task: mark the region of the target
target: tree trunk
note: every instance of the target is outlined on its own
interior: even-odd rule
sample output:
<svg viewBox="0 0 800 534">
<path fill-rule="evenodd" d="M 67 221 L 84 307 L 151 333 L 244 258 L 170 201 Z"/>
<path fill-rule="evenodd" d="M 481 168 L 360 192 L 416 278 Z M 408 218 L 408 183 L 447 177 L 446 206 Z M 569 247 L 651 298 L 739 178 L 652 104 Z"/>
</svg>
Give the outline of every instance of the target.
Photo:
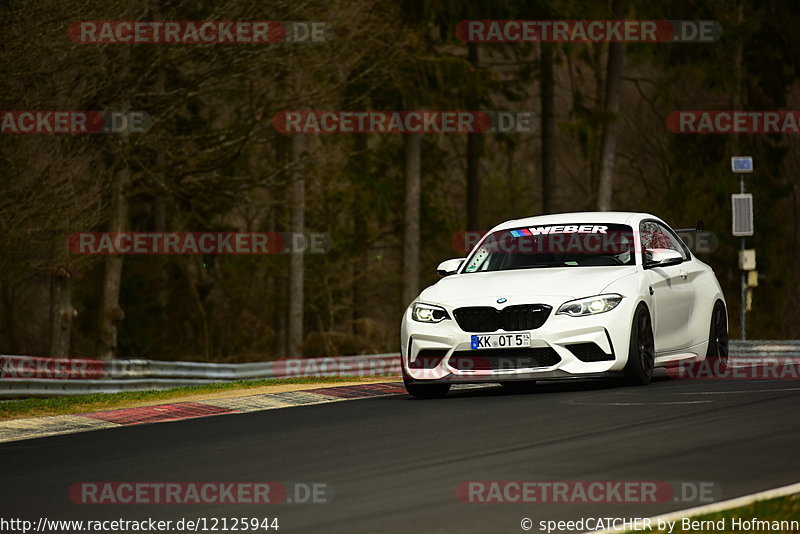
<svg viewBox="0 0 800 534">
<path fill-rule="evenodd" d="M 288 358 L 288 306 L 289 300 L 288 289 L 289 273 L 291 266 L 282 263 L 280 269 L 270 269 L 270 275 L 273 280 L 274 291 L 270 291 L 271 299 L 273 324 L 275 329 L 274 351 L 278 358 Z M 270 197 L 271 211 L 268 226 L 268 230 L 276 232 L 288 232 L 289 229 L 285 222 L 287 217 L 287 206 L 290 207 L 291 201 L 291 191 L 290 187 L 285 187 L 280 197 Z M 290 161 L 291 157 L 291 138 L 284 136 L 277 136 L 274 146 L 275 159 L 279 167 L 286 173 L 283 177 L 288 185 L 291 181 Z"/>
<path fill-rule="evenodd" d="M 105 266 L 99 314 L 99 327 L 97 349 L 98 358 L 111 359 L 115 357 L 117 348 L 118 326 L 125 314 L 119 304 L 123 262 L 123 255 L 110 255 L 105 258 Z M 126 165 L 113 176 L 111 187 L 111 215 L 110 232 L 122 232 L 127 230 L 128 206 L 126 195 L 126 190 L 130 180 L 130 171 Z"/>
<path fill-rule="evenodd" d="M 270 347 L 267 352 L 280 358 L 285 357 L 285 352 L 283 349 L 281 332 L 278 328 L 282 316 L 281 307 L 276 303 L 283 302 L 278 297 L 278 274 L 275 269 L 268 269 L 266 273 L 265 285 L 266 299 L 265 306 L 266 304 L 265 314 L 270 314 L 267 318 L 272 327 L 274 333 Z M 276 232 L 276 207 L 274 202 L 270 198 L 265 225 L 265 230 L 270 233 Z"/>
<path fill-rule="evenodd" d="M 51 339 L 49 355 L 53 357 L 69 357 L 72 322 L 77 313 L 72 304 L 71 281 L 71 274 L 65 267 L 58 267 L 53 274 L 51 297 Z"/>
<path fill-rule="evenodd" d="M 540 48 L 541 118 L 541 135 L 542 189 L 542 214 L 552 213 L 556 211 L 555 200 L 556 185 L 555 180 L 555 143 L 556 139 L 555 124 L 554 60 L 554 49 L 552 44 L 541 44 Z"/>
<path fill-rule="evenodd" d="M 117 355 L 118 341 L 118 327 L 124 317 L 124 312 L 119 302 L 124 255 L 110 255 L 105 257 L 101 299 L 99 308 L 98 323 L 97 356 L 102 359 L 112 359 Z M 109 232 L 123 232 L 128 230 L 129 205 L 127 197 L 128 188 L 131 181 L 131 171 L 124 156 L 125 150 L 124 145 L 117 152 L 117 159 L 121 160 L 122 167 L 115 171 L 111 179 L 111 206 Z M 122 80 L 127 78 L 131 62 L 130 46 L 124 46 L 121 57 L 127 66 L 121 73 Z M 130 103 L 127 99 L 122 102 L 121 109 L 127 112 L 130 108 Z"/>
<path fill-rule="evenodd" d="M 167 257 L 158 255 L 149 258 L 153 263 L 155 267 L 154 272 L 154 282 L 155 301 L 158 307 L 158 314 L 164 317 L 168 302 L 168 296 L 169 281 L 167 273 Z M 167 207 L 167 200 L 163 194 L 159 192 L 153 199 L 154 230 L 158 233 L 163 233 L 167 231 L 167 219 L 166 215 Z"/>
<path fill-rule="evenodd" d="M 303 328 L 304 318 L 303 314 L 304 296 L 304 253 L 300 251 L 290 253 L 289 295 L 289 307 L 288 330 L 289 357 L 298 357 L 302 356 Z M 305 134 L 294 134 L 292 138 L 292 148 L 291 152 L 292 160 L 291 180 L 292 186 L 290 234 L 293 240 L 295 235 L 302 234 L 305 230 L 305 185 L 303 163 L 305 148 Z"/>
<path fill-rule="evenodd" d="M 480 192 L 481 187 L 479 169 L 480 158 L 483 151 L 483 134 L 475 133 L 477 134 L 467 134 L 467 223 L 466 230 L 480 230 Z"/>
<path fill-rule="evenodd" d="M 411 303 L 419 292 L 420 246 L 420 219 L 421 171 L 421 134 L 415 133 L 406 136 L 405 159 L 405 207 L 404 230 L 403 267 L 403 290 L 402 295 L 404 307 Z"/>
<path fill-rule="evenodd" d="M 622 74 L 624 63 L 624 43 L 612 42 L 609 46 L 607 69 L 605 99 L 605 111 L 609 118 L 605 126 L 601 153 L 600 176 L 599 174 L 597 209 L 601 211 L 610 211 L 612 202 L 613 178 L 619 122 L 618 117 Z M 613 19 L 621 19 L 624 15 L 624 0 L 612 0 Z"/>
<path fill-rule="evenodd" d="M 200 345 L 203 361 L 210 362 L 212 358 L 211 333 L 207 314 L 198 288 L 198 284 L 196 280 L 202 280 L 203 274 L 202 259 L 195 256 L 184 256 L 177 259 L 177 264 L 183 275 L 187 289 L 186 295 L 194 306 L 196 310 L 200 325 L 200 335 L 201 333 Z"/>
<path fill-rule="evenodd" d="M 159 308 L 158 313 L 164 318 L 168 302 L 169 281 L 167 271 L 168 260 L 165 256 L 159 255 L 151 258 L 155 266 L 155 300 Z M 167 213 L 168 203 L 167 192 L 163 189 L 168 177 L 163 174 L 154 181 L 155 195 L 153 202 L 154 228 L 157 233 L 167 232 Z M 160 98 L 166 94 L 165 85 L 165 72 L 162 67 L 156 80 L 155 91 Z M 164 156 L 163 152 L 156 152 L 156 169 L 164 169 Z M 162 19 L 159 9 L 155 9 L 153 21 Z"/>
<path fill-rule="evenodd" d="M 367 209 L 368 196 L 360 184 L 369 177 L 368 138 L 366 134 L 354 136 L 355 147 L 353 156 L 351 158 L 351 167 L 356 174 L 351 207 L 353 215 L 353 261 L 349 263 L 352 270 L 352 278 L 351 332 L 355 333 L 355 322 L 367 315 L 369 255 L 368 244 L 369 235 L 368 230 L 368 220 L 365 213 Z"/>
<path fill-rule="evenodd" d="M 17 354 L 20 352 L 16 326 L 15 313 L 17 309 L 15 294 L 12 284 L 9 280 L 0 275 L 0 322 L 0 340 L 7 351 L 11 354 Z"/>
<path fill-rule="evenodd" d="M 467 186 L 467 223 L 466 230 L 480 230 L 480 192 L 481 184 L 479 164 L 483 151 L 484 142 L 483 134 L 478 133 L 476 134 L 467 134 L 467 170 L 466 174 Z M 479 60 L 478 51 L 478 45 L 475 43 L 467 43 L 468 58 L 473 67 L 477 68 Z"/>
</svg>

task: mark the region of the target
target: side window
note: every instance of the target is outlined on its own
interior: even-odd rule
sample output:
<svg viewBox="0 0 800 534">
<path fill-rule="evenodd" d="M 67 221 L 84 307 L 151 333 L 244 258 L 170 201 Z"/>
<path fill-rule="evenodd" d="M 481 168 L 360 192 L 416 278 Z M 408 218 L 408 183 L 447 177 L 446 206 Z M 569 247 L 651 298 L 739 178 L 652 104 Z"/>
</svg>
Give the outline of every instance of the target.
<svg viewBox="0 0 800 534">
<path fill-rule="evenodd" d="M 684 260 L 688 260 L 689 258 L 686 252 L 685 244 L 676 236 L 661 224 L 655 223 L 667 246 L 661 248 L 666 248 L 677 251 L 683 256 Z"/>
<path fill-rule="evenodd" d="M 663 243 L 658 226 L 653 222 L 649 221 L 645 221 L 640 224 L 640 232 L 641 248 L 643 256 L 646 256 L 646 250 L 658 248 L 666 248 Z M 645 261 L 649 261 L 649 258 L 645 257 Z"/>
<path fill-rule="evenodd" d="M 650 249 L 670 249 L 679 252 L 685 260 L 689 259 L 684 244 L 678 237 L 674 235 L 664 226 L 654 221 L 643 221 L 640 226 L 640 236 L 643 256 L 645 256 L 645 261 L 648 260 L 645 250 Z"/>
</svg>

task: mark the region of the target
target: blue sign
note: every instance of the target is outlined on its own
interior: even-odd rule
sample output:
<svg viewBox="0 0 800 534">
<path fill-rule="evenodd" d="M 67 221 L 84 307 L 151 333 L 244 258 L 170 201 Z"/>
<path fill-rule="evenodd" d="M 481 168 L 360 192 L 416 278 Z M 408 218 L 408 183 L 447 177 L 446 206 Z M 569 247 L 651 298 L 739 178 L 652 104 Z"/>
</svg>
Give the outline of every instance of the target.
<svg viewBox="0 0 800 534">
<path fill-rule="evenodd" d="M 749 156 L 742 156 L 740 157 L 731 157 L 731 169 L 733 173 L 753 173 L 753 158 Z"/>
</svg>

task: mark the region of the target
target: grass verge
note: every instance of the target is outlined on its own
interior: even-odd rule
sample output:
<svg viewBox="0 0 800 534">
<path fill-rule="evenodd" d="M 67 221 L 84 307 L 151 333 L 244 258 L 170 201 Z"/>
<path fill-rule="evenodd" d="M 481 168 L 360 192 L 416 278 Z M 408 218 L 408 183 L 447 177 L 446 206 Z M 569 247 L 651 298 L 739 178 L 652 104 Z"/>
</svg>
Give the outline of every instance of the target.
<svg viewBox="0 0 800 534">
<path fill-rule="evenodd" d="M 331 376 L 333 377 L 307 377 L 272 379 L 261 379 L 229 381 L 203 385 L 178 387 L 165 390 L 137 391 L 114 393 L 99 393 L 59 397 L 22 399 L 0 402 L 0 421 L 19 418 L 83 413 L 125 407 L 132 404 L 151 401 L 167 401 L 191 395 L 199 395 L 233 390 L 250 389 L 267 386 L 278 386 L 296 384 L 306 384 L 310 385 L 346 382 L 394 381 L 397 377 Z"/>
<path fill-rule="evenodd" d="M 799 531 L 792 528 L 791 522 L 800 520 L 800 495 L 791 495 L 767 500 L 757 501 L 748 505 L 713 513 L 695 516 L 683 521 L 678 520 L 671 534 L 742 534 L 742 532 L 780 534 L 795 534 Z M 663 530 L 629 531 L 629 534 L 645 532 L 660 533 L 668 533 L 669 529 Z M 756 523 L 753 521 L 768 522 L 768 524 L 762 523 Z M 781 525 L 782 520 L 789 524 Z M 734 520 L 741 521 L 738 525 Z"/>
</svg>

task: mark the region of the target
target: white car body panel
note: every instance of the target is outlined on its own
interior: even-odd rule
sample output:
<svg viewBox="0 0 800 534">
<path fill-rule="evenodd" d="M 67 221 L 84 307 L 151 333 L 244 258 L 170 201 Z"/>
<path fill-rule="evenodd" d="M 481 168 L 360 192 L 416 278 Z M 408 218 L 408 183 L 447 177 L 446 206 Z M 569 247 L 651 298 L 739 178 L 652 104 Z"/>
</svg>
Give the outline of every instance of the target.
<svg viewBox="0 0 800 534">
<path fill-rule="evenodd" d="M 712 312 L 716 301 L 726 302 L 712 269 L 685 250 L 688 259 L 676 265 L 644 268 L 642 247 L 636 246 L 635 265 L 552 267 L 476 272 L 465 272 L 470 259 L 462 263 L 457 273 L 445 277 L 422 292 L 414 302 L 440 306 L 450 317 L 437 323 L 423 323 L 412 318 L 413 302 L 403 316 L 401 327 L 401 354 L 404 376 L 415 383 L 456 382 L 486 382 L 614 376 L 622 372 L 627 362 L 633 315 L 641 302 L 649 310 L 655 345 L 655 366 L 663 366 L 687 359 L 700 360 L 705 358 Z M 522 304 L 543 304 L 553 308 L 541 327 L 529 330 L 532 347 L 552 348 L 560 360 L 548 366 L 524 368 L 465 370 L 449 365 L 455 356 L 480 355 L 481 351 L 471 349 L 472 332 L 460 329 L 453 312 L 462 307 L 490 307 L 499 310 Z M 550 215 L 505 222 L 490 230 L 487 237 L 494 231 L 554 225 L 589 224 L 622 224 L 631 226 L 636 233 L 642 221 L 654 221 L 668 227 L 660 218 L 641 213 L 589 212 Z M 620 294 L 623 298 L 616 307 L 606 312 L 577 317 L 556 314 L 559 307 L 567 301 L 603 294 Z M 576 343 L 593 343 L 612 358 L 602 361 L 582 361 L 566 347 Z M 433 368 L 415 369 L 420 351 L 438 350 L 447 352 L 440 364 Z M 472 251 L 479 250 L 483 240 Z"/>
</svg>

